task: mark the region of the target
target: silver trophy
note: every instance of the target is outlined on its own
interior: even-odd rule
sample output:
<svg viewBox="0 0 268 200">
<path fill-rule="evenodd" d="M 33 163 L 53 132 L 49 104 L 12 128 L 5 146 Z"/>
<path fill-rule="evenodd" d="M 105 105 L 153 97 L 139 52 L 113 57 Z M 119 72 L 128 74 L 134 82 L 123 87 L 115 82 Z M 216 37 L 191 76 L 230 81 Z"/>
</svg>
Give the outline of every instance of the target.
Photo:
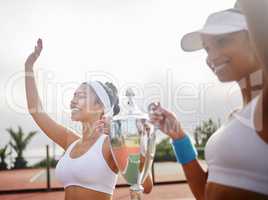
<svg viewBox="0 0 268 200">
<path fill-rule="evenodd" d="M 127 104 L 126 108 L 123 112 L 121 111 L 119 115 L 114 117 L 111 122 L 111 127 L 110 140 L 112 153 L 115 161 L 120 172 L 128 184 L 131 185 L 130 190 L 130 194 L 131 200 L 141 200 L 141 195 L 143 191 L 142 184 L 150 172 L 155 152 L 155 141 L 156 137 L 154 127 L 149 120 L 148 114 L 140 111 L 134 102 L 134 92 L 129 88 L 126 93 L 127 99 Z"/>
</svg>

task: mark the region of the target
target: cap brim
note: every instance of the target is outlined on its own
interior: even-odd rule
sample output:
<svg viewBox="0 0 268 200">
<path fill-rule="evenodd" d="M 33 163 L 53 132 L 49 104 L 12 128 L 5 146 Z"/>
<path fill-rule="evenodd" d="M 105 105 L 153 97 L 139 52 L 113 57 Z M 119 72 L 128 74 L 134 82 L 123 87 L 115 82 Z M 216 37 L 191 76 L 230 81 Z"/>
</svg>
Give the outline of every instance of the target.
<svg viewBox="0 0 268 200">
<path fill-rule="evenodd" d="M 218 35 L 231 33 L 238 32 L 243 30 L 245 30 L 240 27 L 234 26 L 214 25 L 212 26 L 208 26 L 204 28 L 201 30 L 189 33 L 183 36 L 183 37 L 181 40 L 181 48 L 185 51 L 190 52 L 202 49 L 203 48 L 203 44 L 201 36 L 201 34 L 203 34 Z"/>
<path fill-rule="evenodd" d="M 184 51 L 189 52 L 190 52 L 202 49 L 203 47 L 201 38 L 200 31 L 195 31 L 197 32 L 192 32 L 185 35 L 183 37 L 181 40 L 181 47 Z"/>
</svg>

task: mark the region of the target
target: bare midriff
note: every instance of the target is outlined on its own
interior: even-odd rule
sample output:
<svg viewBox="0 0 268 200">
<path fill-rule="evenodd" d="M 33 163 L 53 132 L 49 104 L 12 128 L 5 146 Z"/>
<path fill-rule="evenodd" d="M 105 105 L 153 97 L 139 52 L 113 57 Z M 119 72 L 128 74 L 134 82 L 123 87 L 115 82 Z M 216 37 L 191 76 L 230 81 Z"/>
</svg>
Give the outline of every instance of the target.
<svg viewBox="0 0 268 200">
<path fill-rule="evenodd" d="M 206 196 L 205 200 L 236 200 L 240 199 L 247 200 L 268 200 L 268 196 L 258 193 L 242 189 L 231 187 L 215 183 L 211 182 L 208 182 L 206 186 Z"/>
<path fill-rule="evenodd" d="M 85 188 L 78 186 L 67 186 L 69 187 L 65 188 L 65 200 L 101 200 L 111 200 L 112 198 L 112 196 L 111 195 L 106 193 L 100 192 L 86 188 Z"/>
</svg>

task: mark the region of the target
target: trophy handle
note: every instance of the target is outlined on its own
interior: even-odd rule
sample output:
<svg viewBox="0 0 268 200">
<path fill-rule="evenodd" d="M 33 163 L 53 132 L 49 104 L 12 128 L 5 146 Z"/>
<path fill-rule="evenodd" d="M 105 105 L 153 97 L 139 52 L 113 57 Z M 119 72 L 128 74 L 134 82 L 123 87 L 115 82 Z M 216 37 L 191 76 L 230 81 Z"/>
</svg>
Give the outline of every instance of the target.
<svg viewBox="0 0 268 200">
<path fill-rule="evenodd" d="M 147 107 L 147 112 L 150 114 L 152 114 L 159 105 L 160 107 L 160 103 L 156 102 L 154 102 L 150 103 Z M 155 131 L 160 130 L 160 125 L 158 124 L 154 124 L 155 129 L 153 130 Z"/>
<path fill-rule="evenodd" d="M 144 189 L 141 185 L 135 184 L 131 186 L 130 189 L 130 199 L 133 200 L 141 200 L 142 193 Z"/>
</svg>

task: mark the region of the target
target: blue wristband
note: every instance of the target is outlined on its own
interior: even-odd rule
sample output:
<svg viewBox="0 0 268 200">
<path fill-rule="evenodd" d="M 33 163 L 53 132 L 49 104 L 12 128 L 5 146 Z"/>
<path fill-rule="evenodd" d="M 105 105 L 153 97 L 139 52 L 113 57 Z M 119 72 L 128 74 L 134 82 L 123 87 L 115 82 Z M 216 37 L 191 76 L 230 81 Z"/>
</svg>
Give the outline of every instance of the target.
<svg viewBox="0 0 268 200">
<path fill-rule="evenodd" d="M 173 149 L 177 159 L 177 163 L 178 162 L 182 164 L 186 164 L 196 159 L 197 155 L 197 152 L 188 135 L 186 135 L 181 139 L 173 140 L 172 145 L 173 143 Z"/>
</svg>

